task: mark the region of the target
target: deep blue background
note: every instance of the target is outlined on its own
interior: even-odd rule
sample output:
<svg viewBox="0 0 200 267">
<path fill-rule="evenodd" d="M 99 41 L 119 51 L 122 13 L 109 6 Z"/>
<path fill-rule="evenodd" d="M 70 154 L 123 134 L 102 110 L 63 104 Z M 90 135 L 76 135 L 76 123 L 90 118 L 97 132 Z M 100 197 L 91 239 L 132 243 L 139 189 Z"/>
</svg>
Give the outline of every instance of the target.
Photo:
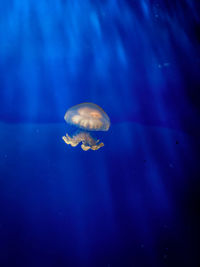
<svg viewBox="0 0 200 267">
<path fill-rule="evenodd" d="M 199 165 L 200 133 L 200 89 L 199 2 L 192 0 L 173 1 L 163 0 L 131 0 L 75 0 L 71 1 L 63 0 L 6 0 L 0 4 L 0 218 L 0 266 L 25 266 L 29 267 L 60 266 L 103 266 L 107 267 L 124 266 L 198 266 L 199 227 L 200 223 L 198 208 L 200 189 L 199 183 L 200 169 Z M 101 106 L 111 118 L 111 127 L 108 133 L 101 136 L 106 146 L 97 151 L 84 152 L 79 148 L 68 147 L 61 138 L 66 132 L 64 116 L 67 109 L 82 102 L 93 102 Z"/>
</svg>

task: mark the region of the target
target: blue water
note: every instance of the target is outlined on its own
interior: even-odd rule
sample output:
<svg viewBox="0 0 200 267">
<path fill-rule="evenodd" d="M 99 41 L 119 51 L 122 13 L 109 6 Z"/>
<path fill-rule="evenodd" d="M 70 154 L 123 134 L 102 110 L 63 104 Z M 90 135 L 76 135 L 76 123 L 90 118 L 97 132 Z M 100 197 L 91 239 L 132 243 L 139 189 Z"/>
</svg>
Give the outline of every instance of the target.
<svg viewBox="0 0 200 267">
<path fill-rule="evenodd" d="M 200 85 L 199 10 L 199 1 L 189 0 L 178 1 L 144 0 L 138 1 L 90 0 L 56 1 L 10 0 L 1 3 L 0 16 L 0 266 L 24 266 L 28 267 L 69 266 L 135 267 L 152 266 L 199 266 L 198 246 L 200 217 L 198 211 L 200 185 L 199 187 L 200 111 L 199 106 L 200 96 L 199 91 Z M 84 102 L 94 102 L 103 108 L 110 117 L 111 127 L 109 131 L 99 135 L 105 146 L 97 151 L 82 151 L 80 146 L 74 148 L 65 144 L 61 137 L 68 131 L 64 115 L 69 107 Z"/>
</svg>

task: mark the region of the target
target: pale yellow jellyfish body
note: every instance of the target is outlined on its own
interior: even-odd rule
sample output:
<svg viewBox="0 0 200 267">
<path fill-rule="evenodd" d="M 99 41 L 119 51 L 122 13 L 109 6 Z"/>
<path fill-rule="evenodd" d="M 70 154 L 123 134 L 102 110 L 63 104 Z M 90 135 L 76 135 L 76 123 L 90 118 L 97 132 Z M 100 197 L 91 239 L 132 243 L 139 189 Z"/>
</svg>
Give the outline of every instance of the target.
<svg viewBox="0 0 200 267">
<path fill-rule="evenodd" d="M 102 108 L 97 105 L 93 103 L 82 103 L 74 106 L 67 110 L 65 114 L 64 118 L 67 123 L 76 127 L 80 130 L 73 135 L 65 134 L 67 135 L 62 137 L 66 144 L 69 144 L 74 147 L 81 143 L 81 148 L 85 151 L 90 149 L 97 150 L 103 146 L 104 146 L 104 143 L 97 140 L 91 136 L 90 131 L 108 131 L 110 124 L 110 120 L 107 114 L 103 110 Z"/>
</svg>

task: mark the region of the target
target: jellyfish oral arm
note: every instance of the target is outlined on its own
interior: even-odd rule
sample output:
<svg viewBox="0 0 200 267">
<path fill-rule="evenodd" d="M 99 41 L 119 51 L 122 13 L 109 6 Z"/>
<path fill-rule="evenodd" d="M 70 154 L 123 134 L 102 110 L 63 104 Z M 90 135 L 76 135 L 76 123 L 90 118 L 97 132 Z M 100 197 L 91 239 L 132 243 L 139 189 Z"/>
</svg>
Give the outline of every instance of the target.
<svg viewBox="0 0 200 267">
<path fill-rule="evenodd" d="M 102 143 L 100 143 L 96 145 L 90 146 L 84 144 L 84 142 L 81 146 L 81 148 L 85 151 L 89 150 L 89 149 L 93 150 L 97 150 L 105 145 L 103 144 L 105 143 L 100 142 Z"/>
<path fill-rule="evenodd" d="M 105 145 L 104 144 L 103 142 L 99 143 L 99 140 L 95 140 L 89 133 L 85 132 L 81 132 L 71 137 L 70 137 L 67 133 L 65 137 L 64 135 L 62 138 L 66 144 L 73 146 L 71 147 L 75 147 L 80 143 L 82 143 L 81 148 L 85 151 L 89 150 L 89 149 L 93 150 L 97 150 Z"/>
<path fill-rule="evenodd" d="M 69 143 L 72 147 L 76 147 L 81 141 L 82 140 L 75 140 L 72 138 L 67 134 L 65 135 L 67 136 L 63 136 L 62 139 L 63 139 L 65 143 L 69 145 Z"/>
</svg>

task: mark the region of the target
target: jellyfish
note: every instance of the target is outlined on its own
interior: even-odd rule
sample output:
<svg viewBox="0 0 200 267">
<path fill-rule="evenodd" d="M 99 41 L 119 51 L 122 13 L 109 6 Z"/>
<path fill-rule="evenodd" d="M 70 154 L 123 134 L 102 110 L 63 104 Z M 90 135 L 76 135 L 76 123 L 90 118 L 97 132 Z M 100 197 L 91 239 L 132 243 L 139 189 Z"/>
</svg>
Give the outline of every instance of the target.
<svg viewBox="0 0 200 267">
<path fill-rule="evenodd" d="M 83 103 L 76 105 L 67 110 L 65 114 L 64 118 L 68 125 L 72 126 L 77 129 L 71 135 L 67 134 L 64 136 L 62 138 L 66 144 L 70 145 L 75 148 L 81 142 L 81 148 L 85 151 L 89 150 L 89 149 L 93 150 L 97 150 L 105 145 L 104 143 L 94 137 L 91 132 L 100 131 L 108 131 L 110 126 L 110 120 L 108 116 L 101 107 L 93 103 Z"/>
</svg>

